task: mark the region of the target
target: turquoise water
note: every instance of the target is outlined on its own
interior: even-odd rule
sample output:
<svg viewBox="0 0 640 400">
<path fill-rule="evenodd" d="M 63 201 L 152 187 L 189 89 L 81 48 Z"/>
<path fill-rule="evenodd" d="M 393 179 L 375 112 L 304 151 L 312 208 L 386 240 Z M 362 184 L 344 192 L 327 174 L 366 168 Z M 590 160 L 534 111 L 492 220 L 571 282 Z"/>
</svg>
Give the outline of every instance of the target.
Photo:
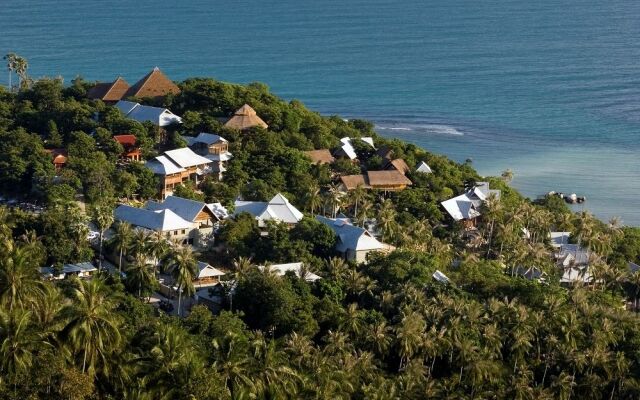
<svg viewBox="0 0 640 400">
<path fill-rule="evenodd" d="M 579 0 L 499 1 L 415 0 L 237 1 L 70 1 L 3 1 L 0 5 L 0 53 L 14 51 L 28 58 L 32 76 L 61 75 L 69 80 L 79 73 L 89 79 L 110 80 L 122 74 L 131 84 L 154 66 L 160 66 L 170 77 L 209 76 L 233 82 L 264 81 L 281 97 L 299 99 L 320 112 L 373 119 L 381 134 L 405 139 L 460 161 L 470 158 L 482 174 L 497 174 L 510 167 L 515 173 L 513 185 L 531 197 L 552 190 L 588 196 L 585 207 L 604 219 L 619 215 L 626 224 L 640 224 L 640 2 L 632 0 Z M 6 74 L 0 74 L 0 83 L 6 83 Z"/>
</svg>

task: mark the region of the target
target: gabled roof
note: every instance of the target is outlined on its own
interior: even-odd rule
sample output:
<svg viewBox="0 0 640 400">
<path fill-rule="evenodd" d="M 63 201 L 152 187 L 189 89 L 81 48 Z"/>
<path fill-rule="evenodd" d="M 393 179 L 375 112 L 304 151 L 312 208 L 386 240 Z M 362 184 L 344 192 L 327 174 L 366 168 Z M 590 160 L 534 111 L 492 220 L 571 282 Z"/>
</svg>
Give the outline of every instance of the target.
<svg viewBox="0 0 640 400">
<path fill-rule="evenodd" d="M 381 158 L 389 160 L 392 156 L 393 154 L 393 150 L 387 146 L 384 146 L 382 147 L 376 151 L 376 155 L 380 156 Z"/>
<path fill-rule="evenodd" d="M 141 208 L 132 207 L 127 205 L 119 205 L 114 211 L 114 215 L 116 220 L 129 223 L 134 226 L 145 228 L 150 230 L 163 232 L 168 231 L 184 229 L 191 229 L 192 223 L 182 218 L 169 209 L 156 210 L 152 210 Z"/>
<path fill-rule="evenodd" d="M 240 130 L 244 130 L 253 127 L 258 126 L 267 129 L 268 125 L 260 118 L 252 107 L 245 103 L 241 108 L 237 110 L 234 114 L 224 125 L 226 127 Z"/>
<path fill-rule="evenodd" d="M 274 272 L 279 276 L 284 276 L 288 271 L 294 272 L 295 276 L 301 277 L 303 264 L 304 263 L 298 262 L 294 263 L 278 264 L 269 265 L 269 270 Z M 313 282 L 321 279 L 321 277 L 309 271 L 308 270 L 303 278 L 308 282 Z M 258 266 L 259 270 L 264 270 L 266 266 Z"/>
<path fill-rule="evenodd" d="M 166 151 L 163 155 L 167 157 L 173 161 L 177 165 L 183 168 L 193 167 L 193 166 L 210 164 L 208 163 L 212 162 L 208 159 L 197 154 L 187 147 L 183 148 Z"/>
<path fill-rule="evenodd" d="M 262 202 L 242 201 L 236 200 L 234 215 L 237 215 L 243 212 L 246 212 L 254 216 L 261 221 L 271 220 L 294 224 L 298 222 L 303 218 L 303 214 L 296 208 L 281 194 L 277 194 L 268 202 Z"/>
<path fill-rule="evenodd" d="M 305 154 L 311 159 L 312 163 L 317 164 L 332 164 L 335 160 L 331 153 L 328 149 L 321 149 L 318 150 L 305 151 Z"/>
<path fill-rule="evenodd" d="M 418 172 L 419 172 L 428 174 L 433 172 L 431 168 L 429 166 L 425 161 L 422 161 L 417 165 L 416 170 Z"/>
<path fill-rule="evenodd" d="M 198 143 L 203 143 L 207 145 L 211 145 L 218 142 L 227 142 L 227 140 L 218 135 L 209 133 L 201 132 L 195 137 L 184 136 L 184 138 L 187 142 L 189 146 Z"/>
<path fill-rule="evenodd" d="M 228 218 L 229 214 L 228 215 L 228 210 L 220 203 L 208 203 L 207 205 L 220 220 Z"/>
<path fill-rule="evenodd" d="M 357 157 L 357 154 L 353 146 L 351 137 L 344 137 L 340 139 L 341 146 L 335 154 L 343 154 L 350 159 L 354 161 Z M 375 150 L 374 142 L 372 137 L 361 137 L 360 140 L 368 145 Z"/>
<path fill-rule="evenodd" d="M 178 173 L 185 171 L 185 169 L 181 167 L 164 155 L 160 155 L 146 162 L 146 167 L 150 169 L 154 174 L 161 175 L 168 175 Z"/>
<path fill-rule="evenodd" d="M 383 171 L 368 171 L 367 174 L 369 184 L 372 188 L 402 185 L 412 185 L 411 181 L 399 171 L 395 170 L 387 170 Z"/>
<path fill-rule="evenodd" d="M 212 214 L 216 214 L 205 203 L 172 195 L 167 197 L 162 203 L 154 202 L 151 201 L 147 203 L 146 208 L 150 210 L 159 210 L 168 209 L 187 221 L 194 222 L 197 216 L 205 209 Z"/>
<path fill-rule="evenodd" d="M 391 160 L 385 165 L 384 169 L 391 169 L 396 170 L 402 173 L 403 175 L 410 171 L 409 167 L 403 159 L 393 159 L 395 160 Z"/>
<path fill-rule="evenodd" d="M 346 252 L 349 250 L 355 251 L 374 250 L 381 250 L 385 248 L 385 245 L 373 237 L 366 229 L 352 225 L 346 219 L 333 219 L 321 216 L 316 216 L 316 219 L 328 226 L 334 231 L 338 239 L 336 246 L 336 250 L 340 252 Z"/>
<path fill-rule="evenodd" d="M 360 186 L 363 188 L 370 188 L 368 180 L 365 175 L 360 174 L 358 175 L 348 175 L 340 176 L 341 183 L 343 184 L 346 190 L 353 190 Z"/>
<path fill-rule="evenodd" d="M 124 95 L 123 98 L 132 97 L 136 97 L 140 98 L 149 97 L 155 98 L 164 96 L 170 93 L 176 94 L 180 93 L 180 88 L 163 74 L 157 66 L 154 69 L 128 89 Z"/>
<path fill-rule="evenodd" d="M 115 102 L 121 100 L 126 92 L 130 86 L 123 78 L 119 77 L 114 82 L 108 83 L 98 83 L 93 87 L 87 91 L 87 97 L 90 99 L 98 99 L 109 102 Z"/>
<path fill-rule="evenodd" d="M 500 198 L 500 190 L 490 190 L 488 182 L 477 182 L 475 187 L 463 194 L 442 202 L 441 203 L 445 209 L 454 220 L 458 221 L 464 219 L 472 219 L 480 216 L 480 207 L 490 194 Z"/>
<path fill-rule="evenodd" d="M 129 134 L 124 134 L 120 135 L 114 135 L 113 138 L 115 140 L 119 143 L 124 146 L 130 146 L 132 147 L 136 145 L 137 141 L 135 135 Z"/>
<path fill-rule="evenodd" d="M 198 273 L 196 277 L 196 279 L 201 279 L 209 277 L 219 277 L 225 275 L 225 273 L 217 269 L 206 263 L 199 261 L 198 262 Z"/>
<path fill-rule="evenodd" d="M 115 105 L 126 117 L 141 122 L 149 121 L 156 125 L 162 127 L 170 125 L 174 123 L 182 123 L 182 119 L 178 116 L 174 114 L 168 109 L 143 105 L 133 102 L 123 100 L 119 100 Z"/>
</svg>

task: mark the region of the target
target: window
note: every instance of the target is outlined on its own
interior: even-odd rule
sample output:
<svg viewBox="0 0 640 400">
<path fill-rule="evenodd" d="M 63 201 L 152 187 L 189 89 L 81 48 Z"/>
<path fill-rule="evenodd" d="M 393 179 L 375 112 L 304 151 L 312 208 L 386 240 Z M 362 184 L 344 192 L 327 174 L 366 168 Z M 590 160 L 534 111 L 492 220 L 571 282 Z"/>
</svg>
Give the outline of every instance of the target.
<svg viewBox="0 0 640 400">
<path fill-rule="evenodd" d="M 186 229 L 183 229 L 182 232 L 182 234 L 186 234 Z"/>
</svg>

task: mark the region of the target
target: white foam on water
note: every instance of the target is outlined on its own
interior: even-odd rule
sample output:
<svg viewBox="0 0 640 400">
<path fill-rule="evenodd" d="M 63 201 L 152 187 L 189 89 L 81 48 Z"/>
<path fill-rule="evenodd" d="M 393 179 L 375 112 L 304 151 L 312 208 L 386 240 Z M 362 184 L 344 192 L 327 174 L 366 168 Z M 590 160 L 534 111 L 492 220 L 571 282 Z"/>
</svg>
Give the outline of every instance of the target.
<svg viewBox="0 0 640 400">
<path fill-rule="evenodd" d="M 464 133 L 452 126 L 440 124 L 403 124 L 400 126 L 392 126 L 376 125 L 375 128 L 380 130 L 401 131 L 411 131 L 423 133 L 444 135 L 463 136 Z"/>
</svg>

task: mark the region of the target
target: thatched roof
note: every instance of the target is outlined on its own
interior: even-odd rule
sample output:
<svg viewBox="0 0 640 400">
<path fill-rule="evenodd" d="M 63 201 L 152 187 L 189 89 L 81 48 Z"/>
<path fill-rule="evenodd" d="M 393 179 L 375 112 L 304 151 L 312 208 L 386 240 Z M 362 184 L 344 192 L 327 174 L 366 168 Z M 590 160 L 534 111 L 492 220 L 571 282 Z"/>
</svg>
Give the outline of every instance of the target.
<svg viewBox="0 0 640 400">
<path fill-rule="evenodd" d="M 353 190 L 360 186 L 364 188 L 370 188 L 366 175 L 347 175 L 345 176 L 341 176 L 340 179 L 346 190 Z"/>
<path fill-rule="evenodd" d="M 311 159 L 312 163 L 317 164 L 332 164 L 335 160 L 331 153 L 328 149 L 321 149 L 319 150 L 305 151 L 305 154 Z"/>
<path fill-rule="evenodd" d="M 153 70 L 135 84 L 128 89 L 122 98 L 134 97 L 141 98 L 150 97 L 154 98 L 164 96 L 170 93 L 175 94 L 181 93 L 179 87 L 174 83 L 165 75 L 161 72 L 159 68 L 155 67 Z"/>
<path fill-rule="evenodd" d="M 114 82 L 108 83 L 98 83 L 93 87 L 87 91 L 87 97 L 90 99 L 99 99 L 106 102 L 116 102 L 122 99 L 124 95 L 130 87 L 128 83 L 122 78 L 118 77 Z"/>
<path fill-rule="evenodd" d="M 384 159 L 390 160 L 393 154 L 393 150 L 390 148 L 386 146 L 384 146 L 377 150 L 376 155 L 377 155 Z"/>
<path fill-rule="evenodd" d="M 403 159 L 395 159 L 390 161 L 385 165 L 385 169 L 388 170 L 396 170 L 400 172 L 404 175 L 411 170 L 410 169 L 409 167 Z"/>
<path fill-rule="evenodd" d="M 372 188 L 392 186 L 406 185 L 410 185 L 413 183 L 400 172 L 396 170 L 388 170 L 384 171 L 367 171 L 368 179 L 369 183 Z"/>
<path fill-rule="evenodd" d="M 267 130 L 268 125 L 258 116 L 253 108 L 247 104 L 244 104 L 241 108 L 237 110 L 234 114 L 223 126 L 227 127 L 240 130 L 244 130 L 252 127 L 259 126 Z"/>
</svg>

